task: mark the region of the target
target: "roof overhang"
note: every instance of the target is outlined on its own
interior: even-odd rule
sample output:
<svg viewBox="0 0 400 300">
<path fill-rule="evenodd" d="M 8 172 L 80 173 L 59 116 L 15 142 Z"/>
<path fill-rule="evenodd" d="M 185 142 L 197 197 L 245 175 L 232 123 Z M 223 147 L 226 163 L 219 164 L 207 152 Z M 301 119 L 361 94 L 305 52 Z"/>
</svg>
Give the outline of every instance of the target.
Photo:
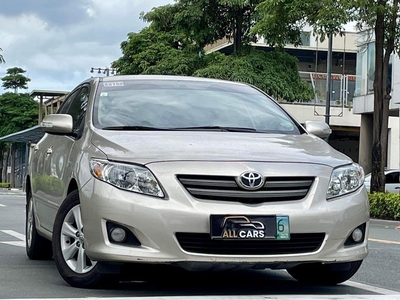
<svg viewBox="0 0 400 300">
<path fill-rule="evenodd" d="M 67 94 L 70 92 L 65 91 L 61 91 L 43 90 L 33 90 L 30 94 L 30 95 L 32 98 L 36 98 L 49 99 L 59 97 Z"/>
<path fill-rule="evenodd" d="M 39 141 L 44 135 L 44 132 L 40 125 L 36 125 L 36 126 L 17 132 L 8 135 L 0 138 L 0 141 L 3 142 L 26 143 L 35 143 Z"/>
</svg>

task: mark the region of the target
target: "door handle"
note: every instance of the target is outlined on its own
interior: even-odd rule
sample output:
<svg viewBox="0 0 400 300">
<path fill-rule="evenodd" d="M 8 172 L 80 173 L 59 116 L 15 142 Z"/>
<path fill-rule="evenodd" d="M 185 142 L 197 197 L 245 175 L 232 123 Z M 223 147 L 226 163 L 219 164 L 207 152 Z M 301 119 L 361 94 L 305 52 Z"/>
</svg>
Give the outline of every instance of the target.
<svg viewBox="0 0 400 300">
<path fill-rule="evenodd" d="M 46 152 L 47 155 L 53 154 L 51 153 L 53 152 L 51 148 L 48 148 Z"/>
</svg>

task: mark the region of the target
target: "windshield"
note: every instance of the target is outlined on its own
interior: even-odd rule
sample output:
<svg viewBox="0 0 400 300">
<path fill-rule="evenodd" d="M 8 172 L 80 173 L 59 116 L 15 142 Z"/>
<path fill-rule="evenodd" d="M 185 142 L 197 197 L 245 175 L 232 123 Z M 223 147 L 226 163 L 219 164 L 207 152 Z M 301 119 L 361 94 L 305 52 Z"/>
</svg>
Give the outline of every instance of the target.
<svg viewBox="0 0 400 300">
<path fill-rule="evenodd" d="M 299 129 L 296 123 L 271 99 L 257 90 L 249 86 L 218 82 L 214 82 L 171 80 L 140 80 L 139 79 L 111 82 L 101 82 L 95 103 L 94 112 L 94 124 L 97 128 L 123 130 L 210 130 L 256 132 L 266 132 L 300 134 Z"/>
</svg>

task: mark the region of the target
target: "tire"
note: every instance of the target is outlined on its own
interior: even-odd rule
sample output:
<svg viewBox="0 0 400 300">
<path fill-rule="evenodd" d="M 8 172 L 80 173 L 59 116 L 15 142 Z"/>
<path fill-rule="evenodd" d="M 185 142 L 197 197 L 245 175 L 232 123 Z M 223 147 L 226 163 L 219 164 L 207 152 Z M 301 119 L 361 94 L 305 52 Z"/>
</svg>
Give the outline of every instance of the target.
<svg viewBox="0 0 400 300">
<path fill-rule="evenodd" d="M 63 203 L 60 207 L 55 220 L 53 232 L 53 250 L 55 263 L 60 274 L 66 282 L 75 287 L 88 288 L 94 288 L 105 282 L 106 277 L 98 271 L 98 265 L 96 261 L 92 261 L 86 255 L 84 245 L 83 227 L 82 223 L 79 196 L 77 191 L 73 191 L 68 195 Z"/>
<path fill-rule="evenodd" d="M 51 259 L 53 254 L 51 241 L 39 235 L 36 228 L 36 224 L 33 204 L 33 200 L 31 192 L 27 193 L 26 215 L 25 232 L 25 236 L 26 252 L 28 257 L 33 260 L 46 260 Z"/>
<path fill-rule="evenodd" d="M 362 260 L 358 261 L 344 263 L 324 264 L 319 263 L 303 264 L 294 267 L 287 270 L 290 275 L 301 283 L 321 285 L 336 285 L 345 281 L 351 278 L 358 270 L 362 264 Z"/>
</svg>

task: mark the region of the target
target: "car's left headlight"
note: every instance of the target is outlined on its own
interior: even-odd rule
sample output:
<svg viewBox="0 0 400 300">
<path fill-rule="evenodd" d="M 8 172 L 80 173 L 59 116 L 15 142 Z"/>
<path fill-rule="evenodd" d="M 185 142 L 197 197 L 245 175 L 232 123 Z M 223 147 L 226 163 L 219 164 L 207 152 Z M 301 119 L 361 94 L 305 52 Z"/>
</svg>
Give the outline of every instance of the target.
<svg viewBox="0 0 400 300">
<path fill-rule="evenodd" d="M 330 180 L 327 193 L 327 199 L 340 196 L 345 194 L 350 193 L 356 190 L 363 184 L 364 180 L 364 173 L 363 168 L 359 165 L 355 163 L 345 166 L 339 167 L 333 170 Z"/>
<path fill-rule="evenodd" d="M 164 198 L 164 194 L 158 182 L 152 173 L 147 168 L 136 165 L 112 162 L 105 160 L 95 159 L 91 159 L 90 162 L 91 171 L 94 177 L 113 185 L 121 189 L 139 193 Z"/>
</svg>

